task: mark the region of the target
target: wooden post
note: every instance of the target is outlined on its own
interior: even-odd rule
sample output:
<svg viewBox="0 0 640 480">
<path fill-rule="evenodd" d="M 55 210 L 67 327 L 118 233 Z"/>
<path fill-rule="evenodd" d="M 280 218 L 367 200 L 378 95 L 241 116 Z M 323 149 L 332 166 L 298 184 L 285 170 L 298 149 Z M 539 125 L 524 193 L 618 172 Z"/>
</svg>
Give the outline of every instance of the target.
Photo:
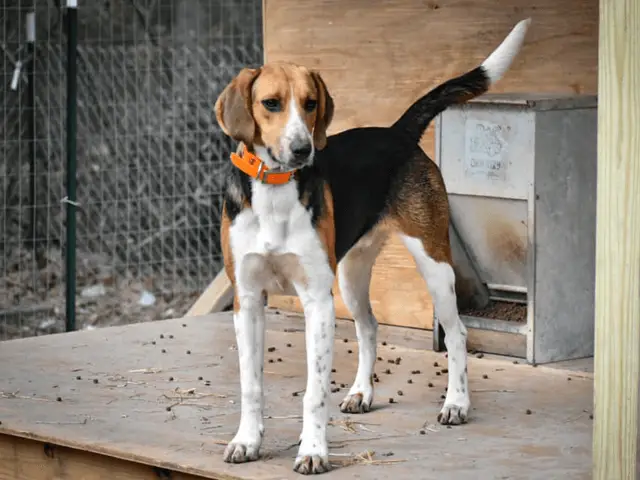
<svg viewBox="0 0 640 480">
<path fill-rule="evenodd" d="M 629 480 L 637 478 L 638 389 L 640 378 L 640 0 L 600 0 L 599 60 L 597 226 L 596 251 L 595 346 L 595 412 L 593 436 L 593 480 Z"/>
</svg>

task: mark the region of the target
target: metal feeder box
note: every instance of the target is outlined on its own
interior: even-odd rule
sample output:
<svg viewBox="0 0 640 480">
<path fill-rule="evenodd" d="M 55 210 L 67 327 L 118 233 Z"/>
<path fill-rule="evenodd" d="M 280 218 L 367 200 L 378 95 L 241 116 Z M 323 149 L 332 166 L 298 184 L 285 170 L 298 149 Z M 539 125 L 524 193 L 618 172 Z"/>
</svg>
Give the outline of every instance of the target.
<svg viewBox="0 0 640 480">
<path fill-rule="evenodd" d="M 596 96 L 577 95 L 491 94 L 448 109 L 436 120 L 436 161 L 441 169 L 449 195 L 452 226 L 480 280 L 487 288 L 491 299 L 488 308 L 459 312 L 469 332 L 468 340 L 471 348 L 487 352 L 524 357 L 529 363 L 544 363 L 593 356 L 594 331 L 597 102 Z M 442 350 L 444 337 L 435 312 L 434 327 L 434 349 Z"/>
</svg>

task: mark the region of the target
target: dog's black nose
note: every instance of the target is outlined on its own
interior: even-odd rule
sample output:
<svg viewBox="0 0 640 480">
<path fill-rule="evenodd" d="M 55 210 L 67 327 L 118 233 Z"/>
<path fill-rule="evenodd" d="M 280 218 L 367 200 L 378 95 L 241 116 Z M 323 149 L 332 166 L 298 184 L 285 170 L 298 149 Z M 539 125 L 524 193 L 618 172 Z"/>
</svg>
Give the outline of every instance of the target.
<svg viewBox="0 0 640 480">
<path fill-rule="evenodd" d="M 306 161 L 310 155 L 312 151 L 312 147 L 311 143 L 306 141 L 292 143 L 291 150 L 295 160 L 301 162 Z"/>
</svg>

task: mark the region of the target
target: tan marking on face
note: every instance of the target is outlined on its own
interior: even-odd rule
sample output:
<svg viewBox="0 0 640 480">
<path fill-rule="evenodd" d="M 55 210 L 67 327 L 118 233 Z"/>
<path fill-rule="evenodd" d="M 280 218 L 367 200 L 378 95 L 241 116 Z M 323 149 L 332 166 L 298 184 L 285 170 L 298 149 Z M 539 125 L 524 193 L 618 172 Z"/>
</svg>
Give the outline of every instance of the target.
<svg viewBox="0 0 640 480">
<path fill-rule="evenodd" d="M 225 88 L 216 101 L 214 109 L 218 123 L 226 134 L 250 147 L 257 145 L 268 147 L 276 156 L 290 153 L 280 151 L 287 142 L 283 141 L 291 115 L 291 105 L 295 105 L 300 124 L 312 139 L 315 149 L 320 150 L 326 146 L 326 132 L 332 120 L 334 109 L 333 100 L 320 74 L 305 67 L 289 63 L 270 63 L 258 69 L 245 68 Z M 269 111 L 262 102 L 266 99 L 274 99 L 280 101 L 280 109 L 276 112 Z M 304 107 L 309 99 L 315 101 L 316 105 L 313 109 Z"/>
<path fill-rule="evenodd" d="M 310 141 L 316 120 L 316 107 L 312 110 L 304 109 L 309 100 L 318 102 L 318 92 L 311 73 L 305 67 L 287 64 L 271 64 L 264 67 L 260 75 L 254 83 L 252 93 L 252 109 L 257 128 L 255 143 L 267 147 L 278 160 L 286 161 L 288 144 L 286 136 L 306 136 Z M 275 112 L 268 110 L 262 102 L 266 100 L 275 100 L 279 102 L 279 110 Z M 297 122 L 297 132 L 286 131 Z M 291 115 L 298 115 L 299 119 L 292 119 Z"/>
</svg>

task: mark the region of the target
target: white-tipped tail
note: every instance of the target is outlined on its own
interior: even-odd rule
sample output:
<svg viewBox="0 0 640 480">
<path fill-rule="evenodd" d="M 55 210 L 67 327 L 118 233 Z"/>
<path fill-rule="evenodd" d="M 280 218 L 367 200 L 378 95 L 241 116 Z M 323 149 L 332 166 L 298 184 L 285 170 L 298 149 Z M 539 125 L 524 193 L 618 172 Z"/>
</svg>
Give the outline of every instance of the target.
<svg viewBox="0 0 640 480">
<path fill-rule="evenodd" d="M 490 55 L 481 65 L 491 84 L 496 82 L 501 79 L 512 63 L 513 60 L 518 53 L 522 45 L 526 32 L 531 22 L 531 18 L 520 21 L 503 41 Z"/>
</svg>

